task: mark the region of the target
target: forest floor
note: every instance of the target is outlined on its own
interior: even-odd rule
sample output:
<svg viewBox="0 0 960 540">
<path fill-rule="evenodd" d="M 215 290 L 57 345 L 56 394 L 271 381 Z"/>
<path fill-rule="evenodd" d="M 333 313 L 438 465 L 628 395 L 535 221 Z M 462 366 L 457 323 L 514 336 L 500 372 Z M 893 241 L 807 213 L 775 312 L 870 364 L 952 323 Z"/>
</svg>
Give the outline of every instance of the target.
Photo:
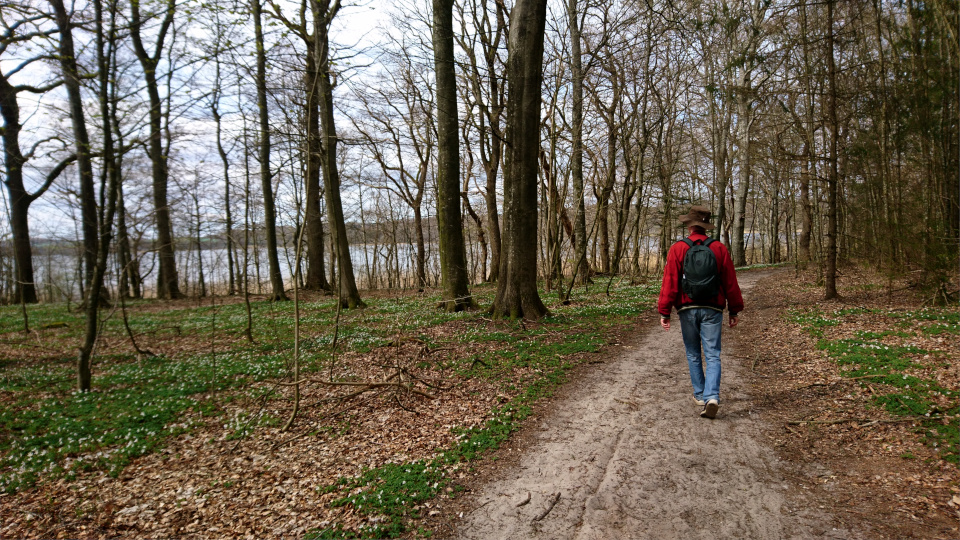
<svg viewBox="0 0 960 540">
<path fill-rule="evenodd" d="M 131 331 L 156 357 L 135 354 L 115 312 L 106 324 L 92 394 L 74 394 L 71 361 L 79 333 L 79 315 L 43 306 L 31 308 L 32 335 L 18 332 L 18 307 L 0 308 L 0 538 L 226 538 L 395 536 L 472 537 L 643 537 L 842 538 L 960 538 L 960 475 L 957 468 L 960 309 L 923 309 L 913 290 L 851 272 L 841 280 L 842 301 L 825 303 L 810 278 L 781 269 L 740 272 L 748 306 L 739 328 L 726 331 L 721 412 L 715 421 L 701 419 L 691 398 L 678 325 L 664 334 L 652 309 L 658 286 L 600 282 L 567 306 L 546 297 L 553 316 L 540 323 L 491 321 L 480 314 L 440 314 L 431 295 L 369 297 L 370 309 L 342 313 L 338 324 L 330 297 L 307 296 L 302 307 L 304 366 L 300 413 L 291 431 L 282 431 L 294 396 L 289 381 L 292 304 L 254 303 L 255 342 L 243 340 L 243 304 L 180 302 L 168 310 L 149 302 L 130 306 Z M 475 293 L 483 306 L 494 291 L 479 286 Z"/>
<path fill-rule="evenodd" d="M 502 460 L 455 510 L 457 515 L 437 526 L 444 538 L 777 538 L 960 538 L 960 474 L 957 467 L 958 386 L 957 313 L 918 311 L 916 294 L 888 294 L 860 274 L 845 277 L 847 298 L 824 304 L 820 289 L 796 277 L 792 269 L 740 274 L 747 307 L 737 330 L 726 329 L 720 414 L 716 420 L 701 419 L 692 400 L 679 328 L 666 333 L 651 324 L 617 348 L 608 349 L 607 361 L 565 389 L 564 396 L 544 407 Z M 856 343 L 870 349 L 897 347 L 902 366 L 878 366 L 880 373 L 863 375 L 828 354 L 839 341 L 849 359 Z M 923 404 L 923 411 L 884 410 L 876 405 L 892 395 Z M 926 394 L 897 394 L 883 378 L 894 377 L 926 387 Z M 907 374 L 886 368 L 906 368 Z M 822 324 L 809 326 L 812 317 Z"/>
</svg>

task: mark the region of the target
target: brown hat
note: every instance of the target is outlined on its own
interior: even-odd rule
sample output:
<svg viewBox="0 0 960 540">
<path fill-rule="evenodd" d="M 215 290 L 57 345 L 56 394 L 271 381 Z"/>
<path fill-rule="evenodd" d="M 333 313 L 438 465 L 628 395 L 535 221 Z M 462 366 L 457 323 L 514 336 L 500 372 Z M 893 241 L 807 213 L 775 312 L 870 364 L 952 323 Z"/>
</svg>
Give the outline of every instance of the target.
<svg viewBox="0 0 960 540">
<path fill-rule="evenodd" d="M 711 230 L 715 228 L 715 225 L 709 223 L 711 212 L 707 207 L 701 206 L 692 206 L 687 215 L 682 215 L 678 218 L 686 227 L 697 226 L 704 228 L 706 230 Z"/>
</svg>

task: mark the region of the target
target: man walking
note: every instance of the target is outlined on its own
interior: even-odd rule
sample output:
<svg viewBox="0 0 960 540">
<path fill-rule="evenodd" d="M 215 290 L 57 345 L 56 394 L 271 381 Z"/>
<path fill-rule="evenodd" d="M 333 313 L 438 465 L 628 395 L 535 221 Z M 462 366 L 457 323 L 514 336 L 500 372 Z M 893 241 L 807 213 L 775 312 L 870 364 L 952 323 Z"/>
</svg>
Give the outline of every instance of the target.
<svg viewBox="0 0 960 540">
<path fill-rule="evenodd" d="M 733 263 L 728 250 L 722 243 L 707 236 L 706 231 L 716 228 L 709 221 L 711 214 L 708 208 L 701 206 L 692 206 L 687 214 L 680 217 L 680 221 L 688 228 L 689 236 L 673 245 L 668 252 L 658 304 L 662 327 L 669 331 L 672 308 L 677 308 L 695 400 L 702 408 L 699 416 L 714 419 L 719 408 L 719 391 L 721 375 L 721 337 L 724 308 L 729 309 L 729 327 L 735 327 L 744 306 Z"/>
</svg>

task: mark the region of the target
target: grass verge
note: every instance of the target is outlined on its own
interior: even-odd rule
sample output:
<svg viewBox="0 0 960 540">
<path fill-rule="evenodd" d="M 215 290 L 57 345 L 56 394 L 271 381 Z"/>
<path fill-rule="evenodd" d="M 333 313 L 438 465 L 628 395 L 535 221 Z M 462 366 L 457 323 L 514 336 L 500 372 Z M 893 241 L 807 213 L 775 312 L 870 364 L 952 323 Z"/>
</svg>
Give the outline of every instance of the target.
<svg viewBox="0 0 960 540">
<path fill-rule="evenodd" d="M 944 387 L 936 376 L 953 361 L 948 353 L 937 348 L 938 341 L 928 338 L 941 335 L 953 336 L 960 332 L 960 313 L 950 309 L 926 309 L 914 311 L 852 308 L 829 312 L 819 309 L 791 311 L 788 317 L 811 336 L 818 338 L 817 347 L 838 363 L 841 375 L 857 380 L 859 384 L 877 390 L 871 397 L 873 405 L 899 417 L 913 417 L 916 421 L 916 431 L 925 443 L 935 448 L 943 460 L 957 465 L 960 433 L 957 420 L 960 416 L 960 391 Z M 850 320 L 864 314 L 888 323 L 869 329 L 848 329 L 845 334 L 853 337 L 830 336 L 829 328 L 835 330 L 846 323 L 853 326 Z"/>
</svg>

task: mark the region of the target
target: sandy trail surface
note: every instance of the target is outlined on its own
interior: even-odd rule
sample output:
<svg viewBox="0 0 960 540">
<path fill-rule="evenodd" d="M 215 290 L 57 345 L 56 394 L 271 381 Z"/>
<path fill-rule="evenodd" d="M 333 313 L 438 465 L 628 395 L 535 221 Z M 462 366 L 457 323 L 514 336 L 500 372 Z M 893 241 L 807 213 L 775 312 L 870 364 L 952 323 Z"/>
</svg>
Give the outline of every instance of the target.
<svg viewBox="0 0 960 540">
<path fill-rule="evenodd" d="M 516 464 L 500 472 L 491 482 L 474 492 L 473 511 L 463 516 L 456 530 L 462 539 L 516 538 L 585 539 L 615 538 L 686 539 L 750 538 L 765 539 L 810 538 L 853 538 L 859 535 L 833 528 L 830 512 L 805 497 L 788 480 L 782 465 L 762 435 L 763 419 L 753 412 L 743 373 L 751 366 L 740 366 L 730 339 L 731 329 L 725 328 L 722 360 L 721 407 L 717 420 L 702 419 L 693 400 L 677 317 L 668 333 L 654 326 L 617 356 L 592 370 L 567 397 L 553 404 L 549 413 L 539 418 L 540 427 Z M 739 283 L 746 293 L 765 272 L 741 274 Z M 751 324 L 748 305 L 741 324 Z"/>
</svg>

